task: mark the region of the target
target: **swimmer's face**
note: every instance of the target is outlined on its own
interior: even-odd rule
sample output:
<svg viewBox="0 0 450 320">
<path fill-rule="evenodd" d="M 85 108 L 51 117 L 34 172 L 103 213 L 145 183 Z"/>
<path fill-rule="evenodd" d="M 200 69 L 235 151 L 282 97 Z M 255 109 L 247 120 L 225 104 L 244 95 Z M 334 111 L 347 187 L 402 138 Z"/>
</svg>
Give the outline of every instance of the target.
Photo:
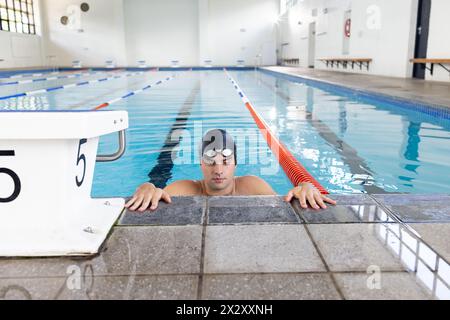
<svg viewBox="0 0 450 320">
<path fill-rule="evenodd" d="M 201 166 L 205 182 L 210 189 L 217 191 L 224 190 L 228 188 L 233 182 L 234 177 L 236 168 L 234 157 L 224 158 L 219 152 L 214 159 L 214 162 L 209 162 L 201 161 Z"/>
</svg>

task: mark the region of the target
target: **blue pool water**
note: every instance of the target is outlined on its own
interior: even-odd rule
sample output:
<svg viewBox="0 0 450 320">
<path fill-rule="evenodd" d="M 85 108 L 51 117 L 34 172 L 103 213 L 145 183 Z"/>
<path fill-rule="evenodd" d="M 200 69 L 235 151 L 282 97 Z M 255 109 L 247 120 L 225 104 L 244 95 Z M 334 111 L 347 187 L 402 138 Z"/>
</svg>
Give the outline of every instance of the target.
<svg viewBox="0 0 450 320">
<path fill-rule="evenodd" d="M 257 111 L 269 125 L 271 129 L 313 176 L 331 193 L 393 192 L 410 193 L 450 193 L 450 120 L 390 104 L 347 94 L 338 94 L 301 83 L 293 82 L 258 71 L 230 71 Z M 97 163 L 92 194 L 96 197 L 131 195 L 139 184 L 150 180 L 161 187 L 180 179 L 202 179 L 197 154 L 198 143 L 203 133 L 212 128 L 225 128 L 236 137 L 238 145 L 238 162 L 237 175 L 257 174 L 269 182 L 277 193 L 285 195 L 292 185 L 268 147 L 245 106 L 223 71 L 163 71 L 153 72 L 91 85 L 27 97 L 0 100 L 0 109 L 17 110 L 88 110 L 102 103 L 171 75 L 174 79 L 110 106 L 109 110 L 128 110 L 131 125 L 127 133 L 127 151 L 121 159 L 112 163 Z M 78 78 L 9 86 L 1 86 L 7 79 L 0 79 L 0 96 L 78 82 Z M 106 153 L 116 150 L 116 135 L 101 138 L 99 153 Z M 83 77 L 83 80 L 104 77 L 99 74 Z"/>
</svg>

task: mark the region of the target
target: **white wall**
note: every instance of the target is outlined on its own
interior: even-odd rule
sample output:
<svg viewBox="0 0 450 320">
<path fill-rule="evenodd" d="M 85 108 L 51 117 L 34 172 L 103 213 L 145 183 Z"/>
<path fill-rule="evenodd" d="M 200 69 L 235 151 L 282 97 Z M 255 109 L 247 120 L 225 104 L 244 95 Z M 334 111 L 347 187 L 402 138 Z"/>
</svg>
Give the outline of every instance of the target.
<svg viewBox="0 0 450 320">
<path fill-rule="evenodd" d="M 198 7 L 197 0 L 124 0 L 126 44 L 128 52 L 128 65 L 136 65 L 136 61 L 141 60 L 146 60 L 147 64 L 154 66 L 166 66 L 170 65 L 172 60 L 179 60 L 181 65 L 197 65 L 198 55 Z"/>
<path fill-rule="evenodd" d="M 135 65 L 137 60 L 145 60 L 148 64 L 158 66 L 169 66 L 172 60 L 179 60 L 181 65 L 189 66 L 204 65 L 204 60 L 212 60 L 213 65 L 235 65 L 237 60 L 241 59 L 253 65 L 257 54 L 262 54 L 261 62 L 268 65 L 276 63 L 276 35 L 273 21 L 279 12 L 277 0 L 168 0 L 164 1 L 156 0 L 125 0 L 125 19 L 126 41 L 128 60 L 129 65 Z"/>
<path fill-rule="evenodd" d="M 200 47 L 201 54 L 199 63 L 202 64 L 205 59 L 212 59 L 214 65 L 235 65 L 238 60 L 245 60 L 246 65 L 255 65 L 257 55 L 261 54 L 263 56 L 256 61 L 265 65 L 271 65 L 276 64 L 276 42 L 277 38 L 275 22 L 279 11 L 279 1 L 275 0 L 204 0 L 203 5 L 200 9 L 203 27 L 207 27 L 207 30 L 201 39 Z"/>
<path fill-rule="evenodd" d="M 300 66 L 307 66 L 308 56 L 308 30 L 310 22 L 317 22 L 315 58 L 337 56 L 343 56 L 344 13 L 351 9 L 352 27 L 349 57 L 369 57 L 374 59 L 369 72 L 357 69 L 348 71 L 400 77 L 412 77 L 412 65 L 408 60 L 413 57 L 418 0 L 308 0 L 300 1 L 284 15 L 277 26 L 272 22 L 279 11 L 279 0 L 97 0 L 89 2 L 92 9 L 87 13 L 80 13 L 79 26 L 64 26 L 59 22 L 62 15 L 73 15 L 69 10 L 71 6 L 79 7 L 83 0 L 36 0 L 38 35 L 26 35 L 0 31 L 0 60 L 0 68 L 45 67 L 53 65 L 70 66 L 73 60 L 82 60 L 85 66 L 102 66 L 106 60 L 114 59 L 119 66 L 135 66 L 137 60 L 146 60 L 150 65 L 168 66 L 171 60 L 180 60 L 182 65 L 203 65 L 205 59 L 211 59 L 215 65 L 235 65 L 237 59 L 244 59 L 247 64 L 254 65 L 256 55 L 263 54 L 258 62 L 264 64 L 275 64 L 275 44 L 290 43 L 282 49 L 282 58 L 300 58 Z M 428 52 L 428 58 L 450 58 L 450 41 L 446 41 L 450 30 L 450 21 L 447 16 L 450 11 L 450 0 L 432 0 Z M 426 78 L 430 80 L 450 81 L 450 74 L 436 65 L 434 77 L 428 71 Z M 326 69 L 325 64 L 316 61 L 315 68 Z M 318 9 L 318 17 L 312 17 L 312 9 Z"/>
<path fill-rule="evenodd" d="M 0 31 L 0 59 L 4 60 L 2 63 L 0 60 L 0 68 L 20 68 L 37 67 L 41 66 L 43 62 L 41 50 L 41 40 L 40 36 L 34 35 L 27 35 L 9 32 Z"/>
<path fill-rule="evenodd" d="M 450 12 L 450 1 L 446 0 L 432 0 L 429 33 L 427 57 L 430 58 L 435 58 L 450 59 L 450 41 L 448 40 L 450 35 L 450 21 L 448 16 Z M 426 77 L 427 80 L 450 81 L 450 73 L 444 70 L 439 66 L 435 66 L 435 70 L 433 76 L 427 70 Z M 445 66 L 450 70 L 450 64 Z"/>
<path fill-rule="evenodd" d="M 282 51 L 283 58 L 300 58 L 300 66 L 307 66 L 308 56 L 308 32 L 309 24 L 315 21 L 317 25 L 316 42 L 316 58 L 335 57 L 342 57 L 347 56 L 373 59 L 369 72 L 363 71 L 347 69 L 348 72 L 357 72 L 388 76 L 403 77 L 412 77 L 412 65 L 408 60 L 413 57 L 415 29 L 417 14 L 417 0 L 398 0 L 394 1 L 384 0 L 305 0 L 294 7 L 283 16 L 280 25 L 281 43 L 290 43 Z M 351 10 L 352 25 L 350 43 L 350 51 L 348 55 L 343 55 L 344 21 L 344 15 L 347 10 Z M 326 69 L 326 65 L 316 60 L 315 67 L 319 69 Z M 318 9 L 317 17 L 312 16 L 312 9 Z M 327 13 L 322 9 L 327 9 Z"/>
<path fill-rule="evenodd" d="M 103 66 L 106 60 L 114 60 L 118 66 L 136 66 L 138 60 L 146 60 L 147 64 L 154 66 L 169 66 L 172 60 L 179 60 L 181 65 L 188 66 L 203 65 L 206 59 L 212 60 L 214 65 L 235 65 L 239 59 L 250 65 L 256 64 L 271 65 L 276 63 L 276 30 L 274 22 L 279 12 L 279 0 L 109 0 L 100 0 L 90 1 L 90 11 L 83 13 L 78 9 L 84 0 L 40 0 L 42 9 L 42 38 L 9 33 L 0 33 L 0 54 L 7 62 L 3 63 L 3 67 L 44 66 L 71 66 L 73 60 L 81 60 L 84 66 Z M 62 16 L 69 16 L 69 26 L 62 25 L 60 21 Z M 17 48 L 13 58 L 12 50 L 7 48 Z M 256 55 L 262 55 L 257 62 Z"/>
<path fill-rule="evenodd" d="M 106 60 L 114 60 L 119 67 L 127 64 L 126 59 L 124 25 L 123 8 L 123 0 L 101 0 L 89 1 L 90 10 L 85 13 L 79 10 L 80 4 L 85 1 L 69 0 L 42 0 L 43 36 L 45 48 L 45 63 L 63 66 L 70 66 L 74 60 L 81 60 L 84 66 L 103 66 Z M 60 23 L 61 16 L 70 16 L 70 22 L 67 27 Z"/>
<path fill-rule="evenodd" d="M 398 0 L 394 1 L 388 0 L 358 0 L 352 2 L 352 31 L 353 35 L 350 41 L 350 55 L 374 58 L 371 68 L 373 74 L 398 77 L 412 77 L 413 65 L 409 60 L 414 57 L 415 37 L 415 31 L 417 20 L 418 0 Z M 372 5 L 379 7 L 380 19 L 379 28 L 369 27 L 371 18 L 375 13 L 371 14 L 367 14 L 367 9 Z"/>
<path fill-rule="evenodd" d="M 24 68 L 39 67 L 43 65 L 43 48 L 41 35 L 40 10 L 40 1 L 38 0 L 34 2 L 35 4 L 35 20 L 37 35 L 30 35 L 10 32 L 0 31 L 0 59 L 5 60 L 0 62 L 0 69 L 5 68 Z"/>
</svg>

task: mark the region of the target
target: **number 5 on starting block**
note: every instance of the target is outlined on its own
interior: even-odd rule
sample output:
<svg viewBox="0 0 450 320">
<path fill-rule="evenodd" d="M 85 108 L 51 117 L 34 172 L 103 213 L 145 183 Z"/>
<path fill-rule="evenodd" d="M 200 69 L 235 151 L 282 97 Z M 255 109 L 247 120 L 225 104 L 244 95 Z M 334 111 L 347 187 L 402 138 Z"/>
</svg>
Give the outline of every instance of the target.
<svg viewBox="0 0 450 320">
<path fill-rule="evenodd" d="M 90 197 L 96 161 L 112 161 L 119 158 L 125 151 L 125 139 L 124 130 L 128 128 L 128 116 L 126 111 L 46 112 L 9 112 L 0 112 L 0 219 L 0 256 L 37 256 L 88 255 L 96 253 L 123 209 L 125 199 L 94 199 Z M 97 156 L 99 136 L 119 132 L 120 144 L 119 150 L 115 155 Z"/>
</svg>

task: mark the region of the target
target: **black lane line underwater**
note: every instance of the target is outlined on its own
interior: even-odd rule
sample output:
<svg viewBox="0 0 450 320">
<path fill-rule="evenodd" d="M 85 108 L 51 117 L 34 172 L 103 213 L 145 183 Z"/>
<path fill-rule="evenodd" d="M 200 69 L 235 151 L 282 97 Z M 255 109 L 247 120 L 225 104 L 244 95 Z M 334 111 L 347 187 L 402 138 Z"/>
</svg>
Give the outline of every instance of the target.
<svg viewBox="0 0 450 320">
<path fill-rule="evenodd" d="M 372 171 L 363 158 L 358 155 L 357 151 L 340 138 L 323 122 L 317 119 L 313 119 L 311 111 L 306 110 L 305 112 L 307 121 L 318 133 L 324 140 L 334 147 L 334 148 L 342 158 L 343 162 L 348 166 L 352 175 L 358 174 L 359 175 L 372 175 Z M 374 185 L 368 185 L 362 184 L 365 191 L 372 194 L 383 194 L 387 193 L 385 190 Z M 275 90 L 276 95 L 290 104 L 290 97 L 281 92 L 278 87 Z M 259 80 L 262 84 L 272 90 L 274 90 L 273 86 L 260 79 Z M 312 102 L 308 101 L 308 105 Z M 307 106 L 311 108 L 311 105 Z"/>
<path fill-rule="evenodd" d="M 180 144 L 180 140 L 174 141 L 172 139 L 172 133 L 177 130 L 181 130 L 185 129 L 195 100 L 200 90 L 199 80 L 196 85 L 192 90 L 190 94 L 185 101 L 177 116 L 175 121 L 166 137 L 164 145 L 157 159 L 157 163 L 153 168 L 148 175 L 150 179 L 149 182 L 154 184 L 158 188 L 162 189 L 166 187 L 168 182 L 172 177 L 172 170 L 174 166 L 172 155 L 174 149 Z"/>
</svg>

